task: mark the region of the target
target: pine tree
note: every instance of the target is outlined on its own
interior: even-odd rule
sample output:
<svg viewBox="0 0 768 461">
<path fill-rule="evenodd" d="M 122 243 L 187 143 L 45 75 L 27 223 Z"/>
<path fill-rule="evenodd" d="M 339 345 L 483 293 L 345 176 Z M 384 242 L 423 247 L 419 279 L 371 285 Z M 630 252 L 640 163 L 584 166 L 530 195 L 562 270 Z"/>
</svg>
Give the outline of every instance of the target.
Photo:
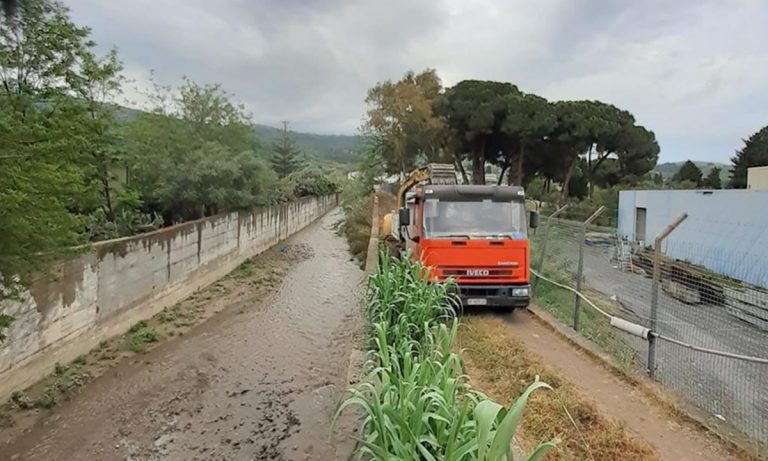
<svg viewBox="0 0 768 461">
<path fill-rule="evenodd" d="M 768 125 L 747 139 L 743 148 L 731 159 L 732 165 L 729 187 L 734 188 L 746 188 L 747 184 L 747 169 L 751 167 L 762 166 L 768 165 Z"/>
<path fill-rule="evenodd" d="M 722 187 L 720 175 L 721 169 L 717 167 L 713 167 L 709 172 L 703 183 L 704 186 L 711 189 L 721 189 Z"/>
<path fill-rule="evenodd" d="M 284 121 L 279 138 L 273 142 L 272 148 L 273 154 L 271 159 L 272 167 L 279 177 L 282 178 L 287 176 L 295 171 L 299 168 L 301 151 L 296 146 L 289 133 L 288 122 Z"/>
<path fill-rule="evenodd" d="M 697 187 L 702 186 L 702 178 L 703 174 L 700 168 L 690 160 L 689 160 L 684 163 L 673 177 L 672 182 L 676 183 L 689 182 L 693 183 Z"/>
</svg>

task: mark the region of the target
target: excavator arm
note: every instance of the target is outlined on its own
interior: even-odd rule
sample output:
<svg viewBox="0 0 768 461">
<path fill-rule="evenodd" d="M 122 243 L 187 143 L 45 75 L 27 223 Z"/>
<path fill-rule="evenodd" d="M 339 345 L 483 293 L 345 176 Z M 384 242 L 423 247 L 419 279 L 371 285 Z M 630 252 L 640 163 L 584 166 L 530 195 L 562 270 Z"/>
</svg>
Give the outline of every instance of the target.
<svg viewBox="0 0 768 461">
<path fill-rule="evenodd" d="M 397 199 L 397 208 L 393 212 L 388 214 L 384 217 L 381 230 L 383 235 L 390 235 L 392 232 L 392 223 L 395 213 L 405 205 L 405 199 L 407 192 L 417 184 L 423 182 L 429 182 L 433 184 L 456 184 L 456 174 L 453 165 L 432 163 L 426 166 L 415 169 L 409 175 L 402 183 L 398 190 Z"/>
<path fill-rule="evenodd" d="M 430 172 L 428 167 L 424 167 L 413 170 L 410 174 L 408 178 L 404 180 L 399 188 L 397 198 L 397 211 L 404 206 L 406 193 L 417 184 L 420 182 L 426 181 L 430 179 Z"/>
</svg>

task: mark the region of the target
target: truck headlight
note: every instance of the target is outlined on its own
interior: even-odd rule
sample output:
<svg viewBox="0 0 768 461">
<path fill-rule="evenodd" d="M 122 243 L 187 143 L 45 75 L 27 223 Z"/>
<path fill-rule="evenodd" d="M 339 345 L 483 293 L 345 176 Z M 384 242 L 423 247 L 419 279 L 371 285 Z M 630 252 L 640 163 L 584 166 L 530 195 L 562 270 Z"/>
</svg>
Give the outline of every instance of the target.
<svg viewBox="0 0 768 461">
<path fill-rule="evenodd" d="M 529 294 L 529 289 L 527 288 L 514 288 L 512 291 L 512 295 L 516 297 L 521 297 L 528 296 Z"/>
</svg>

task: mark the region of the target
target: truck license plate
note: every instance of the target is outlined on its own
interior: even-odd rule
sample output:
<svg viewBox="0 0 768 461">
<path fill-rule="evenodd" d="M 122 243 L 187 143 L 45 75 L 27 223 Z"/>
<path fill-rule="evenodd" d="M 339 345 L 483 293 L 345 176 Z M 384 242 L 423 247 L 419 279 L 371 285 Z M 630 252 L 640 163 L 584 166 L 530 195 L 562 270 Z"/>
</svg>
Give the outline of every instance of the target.
<svg viewBox="0 0 768 461">
<path fill-rule="evenodd" d="M 486 305 L 487 303 L 487 299 L 483 298 L 470 298 L 468 299 L 467 300 L 467 305 Z"/>
</svg>

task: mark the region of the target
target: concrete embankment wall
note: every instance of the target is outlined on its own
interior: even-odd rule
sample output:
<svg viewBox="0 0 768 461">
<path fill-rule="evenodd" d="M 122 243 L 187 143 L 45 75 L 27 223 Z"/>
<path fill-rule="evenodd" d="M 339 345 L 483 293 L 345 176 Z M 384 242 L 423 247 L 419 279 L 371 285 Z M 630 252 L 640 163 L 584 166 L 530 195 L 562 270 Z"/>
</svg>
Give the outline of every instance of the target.
<svg viewBox="0 0 768 461">
<path fill-rule="evenodd" d="M 97 346 L 100 341 L 123 333 L 135 322 L 147 318 L 187 297 L 195 291 L 219 279 L 249 258 L 258 254 L 303 228 L 336 206 L 337 198 L 332 195 L 320 198 L 311 197 L 283 205 L 246 212 L 234 212 L 183 224 L 136 236 L 96 243 L 88 253 L 63 263 L 34 283 L 20 301 L 8 301 L 0 304 L 0 312 L 12 316 L 13 322 L 3 332 L 7 337 L 0 345 L 0 402 L 13 391 L 25 388 L 50 373 L 57 362 L 66 363 Z"/>
</svg>

